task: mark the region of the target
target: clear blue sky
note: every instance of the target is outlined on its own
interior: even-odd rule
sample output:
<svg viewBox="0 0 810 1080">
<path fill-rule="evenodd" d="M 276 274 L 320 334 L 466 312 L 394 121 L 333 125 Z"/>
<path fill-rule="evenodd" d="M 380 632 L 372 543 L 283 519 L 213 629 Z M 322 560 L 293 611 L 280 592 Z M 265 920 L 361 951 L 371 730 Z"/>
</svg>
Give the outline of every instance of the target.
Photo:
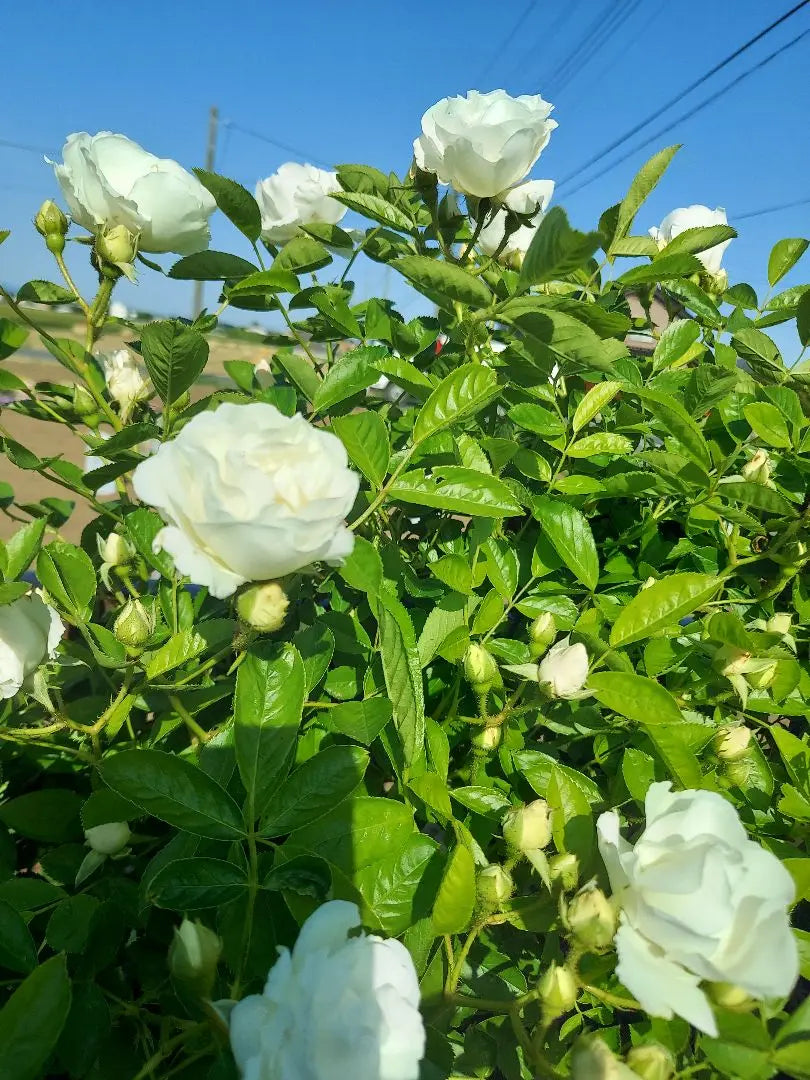
<svg viewBox="0 0 810 1080">
<path fill-rule="evenodd" d="M 188 167 L 203 163 L 208 105 L 218 104 L 221 117 L 258 130 L 328 162 L 360 161 L 404 172 L 423 111 L 442 96 L 501 86 L 513 93 L 540 93 L 555 104 L 558 127 L 534 171 L 536 177 L 560 179 L 791 6 L 792 0 L 640 0 L 626 23 L 589 62 L 577 66 L 567 83 L 553 73 L 572 54 L 595 19 L 607 34 L 609 8 L 623 0 L 537 0 L 508 49 L 496 50 L 527 4 L 526 0 L 450 0 L 404 4 L 383 0 L 310 0 L 306 3 L 224 4 L 210 0 L 72 1 L 28 0 L 3 11 L 3 104 L 0 137 L 58 152 L 66 134 L 75 130 L 123 132 L 158 155 L 174 157 Z M 568 200 L 562 199 L 575 225 L 593 228 L 601 211 L 622 195 L 635 170 L 658 146 L 681 140 L 685 145 L 639 218 L 637 228 L 656 224 L 671 208 L 695 202 L 726 206 L 732 225 L 736 214 L 810 196 L 810 150 L 806 106 L 810 35 L 711 106 Z M 30 277 L 54 277 L 47 254 L 29 223 L 41 200 L 58 192 L 50 170 L 37 155 L 0 147 L 0 226 L 14 231 L 0 251 L 0 279 L 17 284 Z M 810 235 L 810 204 L 742 222 L 725 260 L 732 280 L 748 280 L 762 292 L 769 246 L 778 237 Z M 224 126 L 220 133 L 218 169 L 251 187 L 292 155 Z M 810 5 L 626 146 L 630 147 L 810 25 Z M 120 294 L 125 303 L 163 313 L 188 312 L 191 287 L 143 271 L 138 299 L 129 285 Z M 242 251 L 228 224 L 215 218 L 213 247 Z M 372 263 L 359 281 L 364 291 L 385 291 L 384 271 Z M 810 280 L 810 256 L 806 261 L 784 284 Z"/>
</svg>

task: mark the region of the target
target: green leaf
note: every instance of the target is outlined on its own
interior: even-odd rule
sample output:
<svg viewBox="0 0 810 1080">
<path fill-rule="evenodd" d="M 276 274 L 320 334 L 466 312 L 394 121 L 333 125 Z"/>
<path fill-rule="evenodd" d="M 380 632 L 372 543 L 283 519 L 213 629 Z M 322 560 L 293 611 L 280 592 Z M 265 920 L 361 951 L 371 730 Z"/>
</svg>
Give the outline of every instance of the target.
<svg viewBox="0 0 810 1080">
<path fill-rule="evenodd" d="M 797 331 L 801 344 L 806 348 L 810 342 L 810 290 L 806 290 L 801 297 L 797 305 L 796 312 L 796 317 Z M 0 347 L 0 359 L 2 359 L 2 350 Z"/>
<path fill-rule="evenodd" d="M 249 651 L 238 670 L 234 703 L 234 725 L 236 758 L 242 782 L 248 795 L 247 816 L 252 820 L 261 817 L 271 802 L 290 765 L 301 719 L 305 697 L 305 683 L 303 663 L 296 650 L 288 645 L 281 652 L 274 646 L 260 647 Z"/>
<path fill-rule="evenodd" d="M 335 649 L 334 635 L 324 623 L 316 621 L 313 625 L 296 633 L 293 638 L 292 642 L 301 657 L 304 669 L 304 678 L 306 694 L 310 693 L 323 677 L 327 670 Z"/>
<path fill-rule="evenodd" d="M 779 492 L 767 486 L 748 481 L 740 481 L 729 479 L 722 479 L 717 486 L 717 494 L 721 497 L 738 501 L 775 515 L 787 517 L 797 517 L 797 511 Z"/>
<path fill-rule="evenodd" d="M 781 448 L 789 448 L 791 444 L 791 438 L 784 418 L 780 410 L 774 405 L 767 402 L 754 402 L 744 405 L 743 410 L 746 419 L 757 436 L 768 445 Z"/>
<path fill-rule="evenodd" d="M 4 360 L 18 350 L 28 337 L 29 331 L 24 327 L 4 317 L 0 317 L 0 361 Z"/>
<path fill-rule="evenodd" d="M 350 351 L 339 357 L 330 367 L 325 377 L 318 387 L 313 399 L 313 404 L 316 411 L 323 412 L 347 398 L 351 397 L 372 385 L 380 377 L 376 362 L 387 356 L 388 352 L 384 346 L 361 346 Z"/>
<path fill-rule="evenodd" d="M 386 424 L 378 413 L 368 410 L 364 410 L 343 416 L 333 417 L 332 427 L 343 443 L 351 460 L 377 489 L 382 485 L 387 472 L 390 456 L 390 444 Z"/>
<path fill-rule="evenodd" d="M 583 864 L 588 862 L 594 846 L 594 829 L 590 802 L 580 786 L 567 773 L 555 766 L 552 770 L 546 794 L 546 798 L 552 813 L 552 830 L 557 851 L 575 854 Z"/>
<path fill-rule="evenodd" d="M 162 867 L 149 882 L 147 890 L 147 900 L 158 907 L 183 912 L 223 906 L 238 899 L 247 888 L 247 876 L 243 869 L 232 862 L 206 857 L 197 857 L 176 860 Z"/>
<path fill-rule="evenodd" d="M 693 255 L 684 253 L 680 254 L 658 256 L 652 262 L 631 268 L 616 280 L 623 286 L 631 287 L 668 281 L 673 279 L 686 278 L 702 270 L 702 263 Z"/>
<path fill-rule="evenodd" d="M 705 251 L 720 244 L 737 237 L 737 231 L 732 227 L 726 224 L 717 224 L 709 226 L 689 228 L 678 234 L 669 241 L 656 258 L 661 258 L 680 253 L 690 253 L 694 254 Z"/>
<path fill-rule="evenodd" d="M 18 302 L 32 302 L 44 304 L 70 304 L 76 302 L 76 294 L 59 285 L 43 280 L 31 280 L 20 287 L 16 298 Z"/>
<path fill-rule="evenodd" d="M 500 518 L 521 514 L 522 510 L 508 486 L 497 478 L 463 467 L 446 466 L 441 469 L 441 480 L 438 476 L 429 477 L 421 470 L 411 470 L 400 476 L 390 489 L 389 494 L 392 499 L 445 510 L 449 512 L 476 516 Z"/>
<path fill-rule="evenodd" d="M 462 933 L 467 929 L 471 921 L 476 899 L 476 877 L 474 860 L 468 848 L 462 844 L 457 844 L 449 856 L 435 901 L 432 916 L 433 929 L 437 935 Z"/>
<path fill-rule="evenodd" d="M 613 626 L 610 637 L 611 647 L 625 646 L 648 637 L 677 623 L 713 597 L 723 584 L 723 579 L 712 575 L 696 573 L 675 573 L 659 580 L 643 590 L 623 607 Z"/>
<path fill-rule="evenodd" d="M 599 432 L 584 437 L 569 447 L 567 451 L 567 456 L 573 458 L 589 458 L 598 454 L 608 454 L 618 456 L 623 456 L 631 454 L 633 447 L 633 442 L 624 436 L 607 432 Z"/>
<path fill-rule="evenodd" d="M 150 377 L 160 398 L 166 405 L 170 405 L 195 383 L 207 363 L 209 349 L 208 344 L 202 334 L 176 319 L 148 323 L 141 328 L 141 351 Z"/>
<path fill-rule="evenodd" d="M 330 196 L 354 211 L 383 225 L 401 232 L 410 233 L 414 231 L 414 224 L 404 212 L 376 194 L 355 192 L 336 192 Z"/>
<path fill-rule="evenodd" d="M 430 837 L 418 834 L 409 837 L 402 848 L 389 851 L 380 862 L 359 869 L 354 876 L 354 883 L 363 902 L 363 923 L 390 936 L 400 935 L 421 918 L 429 914 L 432 889 L 428 870 L 435 862 L 438 846 Z"/>
<path fill-rule="evenodd" d="M 170 753 L 150 749 L 141 748 L 124 750 L 104 760 L 99 767 L 100 776 L 110 788 L 145 812 L 181 830 L 209 838 L 230 840 L 239 839 L 244 835 L 242 816 L 237 805 L 226 791 L 209 776 L 191 763 Z"/>
<path fill-rule="evenodd" d="M 406 610 L 398 599 L 384 590 L 379 594 L 377 612 L 380 650 L 386 687 L 393 710 L 393 719 L 402 744 L 406 766 L 411 766 L 424 755 L 425 723 L 424 693 L 421 667 L 413 626 Z"/>
<path fill-rule="evenodd" d="M 416 419 L 413 430 L 413 441 L 418 443 L 446 427 L 474 414 L 491 402 L 498 392 L 497 378 L 493 370 L 476 363 L 469 363 L 457 368 L 442 380 L 422 407 Z"/>
<path fill-rule="evenodd" d="M 587 685 L 600 703 L 612 711 L 643 724 L 670 724 L 682 722 L 683 718 L 675 699 L 664 687 L 652 679 L 629 673 L 614 671 L 593 673 L 589 678 Z"/>
<path fill-rule="evenodd" d="M 377 550 L 371 542 L 362 537 L 356 536 L 353 551 L 343 562 L 338 571 L 341 577 L 353 587 L 372 596 L 377 594 L 382 584 L 383 576 L 383 567 L 381 558 Z"/>
<path fill-rule="evenodd" d="M 741 357 L 747 361 L 749 365 L 754 371 L 761 370 L 769 375 L 773 372 L 783 373 L 784 368 L 783 361 L 776 345 L 770 337 L 758 329 L 749 326 L 736 330 L 733 335 L 731 343 Z"/>
<path fill-rule="evenodd" d="M 168 277 L 181 280 L 212 281 L 231 279 L 242 279 L 249 275 L 256 275 L 259 271 L 257 266 L 240 257 L 223 252 L 211 250 L 204 250 L 184 257 L 173 264 L 168 273 Z"/>
<path fill-rule="evenodd" d="M 14 580 L 27 570 L 38 551 L 40 547 L 46 524 L 46 518 L 39 518 L 22 527 L 6 542 L 7 562 L 5 575 L 8 580 Z"/>
<path fill-rule="evenodd" d="M 443 557 L 435 562 L 429 564 L 429 568 L 432 574 L 454 591 L 464 594 L 470 594 L 472 587 L 472 571 L 467 561 L 463 556 L 451 554 Z"/>
<path fill-rule="evenodd" d="M 141 658 L 147 678 L 154 679 L 179 666 L 203 652 L 206 647 L 206 641 L 200 634 L 193 630 L 182 630 L 172 635 L 162 646 L 153 651 L 145 652 Z"/>
<path fill-rule="evenodd" d="M 553 207 L 542 219 L 540 225 L 535 229 L 533 237 L 522 264 L 519 280 L 519 288 L 524 289 L 529 286 L 559 279 L 586 265 L 603 241 L 599 232 L 583 233 L 571 228 L 565 211 L 560 207 Z"/>
<path fill-rule="evenodd" d="M 196 167 L 193 172 L 215 199 L 218 207 L 240 232 L 252 242 L 258 241 L 261 231 L 261 215 L 260 208 L 251 194 L 241 185 L 225 177 Z"/>
<path fill-rule="evenodd" d="M 450 819 L 453 815 L 447 783 L 443 778 L 432 772 L 426 772 L 418 775 L 408 782 L 408 786 L 424 803 L 426 807 L 442 818 Z"/>
<path fill-rule="evenodd" d="M 653 355 L 653 371 L 658 371 L 674 367 L 686 362 L 687 358 L 691 358 L 692 352 L 700 336 L 700 324 L 696 321 L 689 319 L 676 319 L 667 326 L 657 343 Z"/>
<path fill-rule="evenodd" d="M 807 239 L 799 238 L 786 238 L 778 241 L 771 250 L 768 263 L 768 283 L 773 287 L 789 272 L 802 256 L 810 244 Z"/>
<path fill-rule="evenodd" d="M 363 701 L 353 701 L 341 703 L 323 713 L 322 721 L 327 728 L 369 747 L 393 716 L 393 708 L 391 702 L 384 698 L 373 698 Z"/>
<path fill-rule="evenodd" d="M 611 401 L 622 388 L 622 383 L 618 381 L 605 380 L 590 388 L 577 406 L 572 421 L 573 432 L 577 433 L 589 424 L 592 419 Z"/>
<path fill-rule="evenodd" d="M 0 820 L 22 836 L 43 842 L 60 843 L 73 840 L 80 836 L 79 815 L 82 799 L 76 792 L 66 788 L 44 788 L 18 796 L 0 804 Z"/>
<path fill-rule="evenodd" d="M 522 403 L 511 407 L 508 411 L 509 418 L 518 425 L 546 439 L 557 439 L 564 433 L 565 427 L 559 416 L 550 410 L 531 403 Z"/>
<path fill-rule="evenodd" d="M 255 296 L 261 296 L 285 292 L 296 293 L 299 288 L 299 281 L 295 274 L 288 270 L 276 269 L 256 271 L 229 285 L 227 291 L 228 297 Z"/>
<path fill-rule="evenodd" d="M 599 562 L 596 546 L 590 526 L 582 513 L 567 503 L 545 496 L 534 499 L 532 507 L 533 516 L 540 522 L 545 534 L 569 570 L 592 592 L 596 589 L 599 576 Z"/>
<path fill-rule="evenodd" d="M 308 357 L 299 354 L 290 349 L 280 349 L 273 354 L 273 360 L 278 363 L 289 378 L 302 393 L 308 401 L 312 402 L 322 381 Z"/>
<path fill-rule="evenodd" d="M 45 937 L 48 944 L 53 950 L 70 953 L 80 953 L 85 950 L 93 921 L 99 908 L 99 899 L 84 893 L 80 893 L 64 900 L 55 908 L 46 926 Z"/>
<path fill-rule="evenodd" d="M 613 246 L 627 235 L 638 211 L 660 180 L 675 154 L 680 148 L 679 143 L 659 151 L 644 164 L 634 178 L 626 195 L 619 206 L 616 226 L 608 254 L 614 254 Z"/>
<path fill-rule="evenodd" d="M 504 813 L 511 805 L 509 799 L 496 789 L 492 788 L 472 785 L 474 786 L 456 787 L 452 788 L 450 793 L 452 798 L 466 808 L 481 816 L 500 821 Z"/>
<path fill-rule="evenodd" d="M 706 471 L 712 467 L 711 453 L 699 426 L 672 395 L 648 390 L 642 390 L 635 388 L 634 391 L 653 415 L 681 445 L 688 455 Z"/>
<path fill-rule="evenodd" d="M 707 293 L 690 281 L 684 280 L 673 280 L 666 283 L 666 291 L 674 295 L 687 308 L 691 310 L 697 315 L 709 326 L 713 328 L 719 328 L 723 326 L 723 319 L 717 307 Z"/>
<path fill-rule="evenodd" d="M 80 620 L 88 620 L 96 589 L 96 575 L 90 558 L 82 549 L 61 541 L 54 541 L 41 550 L 37 560 L 37 575 L 42 586 L 59 605 Z"/>
<path fill-rule="evenodd" d="M 0 900 L 0 967 L 24 974 L 28 974 L 37 966 L 37 952 L 36 945 L 25 921 L 16 909 L 4 900 Z"/>
<path fill-rule="evenodd" d="M 407 255 L 396 260 L 391 264 L 410 281 L 417 289 L 430 295 L 438 294 L 442 298 L 476 308 L 487 307 L 493 302 L 492 294 L 481 278 L 474 276 L 455 264 L 436 260 L 428 256 L 420 255 Z"/>
<path fill-rule="evenodd" d="M 51 958 L 39 966 L 19 985 L 0 1011 L 0 1075 L 5 1080 L 42 1080 L 44 1066 L 56 1046 L 69 1012 L 71 1001 L 71 987 L 64 956 L 58 955 Z"/>
<path fill-rule="evenodd" d="M 332 746 L 311 757 L 289 776 L 272 797 L 262 818 L 260 832 L 262 836 L 270 837 L 285 834 L 308 825 L 330 812 L 353 792 L 361 783 L 369 762 L 368 752 L 354 746 Z"/>
<path fill-rule="evenodd" d="M 776 1072 L 769 1036 L 766 1028 L 756 1016 L 736 1013 L 725 1010 L 715 1010 L 715 1017 L 719 1031 L 717 1039 L 704 1036 L 700 1037 L 700 1049 L 711 1065 L 720 1075 L 733 1077 L 737 1080 L 768 1080 Z"/>
<path fill-rule="evenodd" d="M 306 272 L 313 272 L 331 263 L 332 257 L 326 248 L 317 241 L 306 235 L 301 235 L 295 237 L 286 243 L 274 261 L 271 269 L 275 271 L 290 271 L 297 275 Z"/>
<path fill-rule="evenodd" d="M 164 527 L 164 523 L 156 512 L 145 508 L 139 508 L 126 515 L 125 524 L 127 533 L 138 553 L 148 565 L 170 579 L 173 573 L 171 557 L 162 552 L 155 553 L 153 549 L 154 540 L 160 530 Z"/>
</svg>

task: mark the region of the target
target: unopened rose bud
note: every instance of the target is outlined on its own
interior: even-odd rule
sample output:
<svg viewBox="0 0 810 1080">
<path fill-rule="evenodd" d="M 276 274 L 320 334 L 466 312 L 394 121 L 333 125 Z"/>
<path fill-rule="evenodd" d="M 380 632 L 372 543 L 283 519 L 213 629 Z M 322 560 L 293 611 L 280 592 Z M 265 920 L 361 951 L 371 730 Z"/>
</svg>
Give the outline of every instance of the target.
<svg viewBox="0 0 810 1080">
<path fill-rule="evenodd" d="M 533 659 L 538 660 L 544 654 L 556 635 L 557 629 L 555 617 L 551 612 L 543 612 L 532 622 L 529 628 L 529 651 Z"/>
<path fill-rule="evenodd" d="M 610 947 L 618 926 L 617 914 L 613 906 L 602 891 L 594 885 L 587 885 L 571 899 L 567 912 L 567 922 L 574 936 L 580 944 L 593 951 L 600 951 Z"/>
<path fill-rule="evenodd" d="M 175 928 L 173 940 L 169 952 L 169 967 L 172 977 L 185 984 L 201 997 L 208 997 L 213 987 L 223 944 L 217 934 L 198 920 L 192 921 L 185 917 L 179 928 Z"/>
<path fill-rule="evenodd" d="M 572 1080 L 636 1080 L 636 1074 L 615 1055 L 601 1038 L 592 1034 L 579 1039 L 572 1052 L 570 1076 Z"/>
<path fill-rule="evenodd" d="M 569 853 L 561 853 L 549 859 L 549 876 L 552 883 L 558 883 L 564 891 L 569 891 L 576 887 L 579 877 L 579 861 L 576 855 Z"/>
<path fill-rule="evenodd" d="M 755 689 L 766 689 L 773 681 L 776 675 L 778 668 L 778 660 L 764 659 L 760 661 L 752 662 L 758 664 L 754 670 L 749 670 L 746 674 L 746 679 L 750 686 Z"/>
<path fill-rule="evenodd" d="M 35 228 L 45 239 L 49 251 L 56 255 L 61 255 L 65 247 L 65 237 L 68 231 L 69 225 L 68 219 L 58 205 L 51 200 L 47 200 L 41 206 L 34 220 Z"/>
<path fill-rule="evenodd" d="M 98 405 L 88 390 L 79 384 L 75 384 L 73 388 L 72 403 L 73 411 L 79 416 L 85 418 L 98 413 Z"/>
<path fill-rule="evenodd" d="M 538 799 L 522 807 L 516 807 L 507 812 L 503 820 L 502 830 L 504 839 L 509 847 L 523 853 L 545 848 L 551 840 L 550 814 L 547 802 L 543 799 Z"/>
<path fill-rule="evenodd" d="M 92 827 L 86 830 L 84 834 L 87 842 L 92 851 L 105 856 L 112 856 L 117 854 L 127 846 L 131 835 L 127 822 L 111 822 Z"/>
<path fill-rule="evenodd" d="M 742 988 L 729 982 L 709 982 L 706 987 L 710 998 L 720 1007 L 737 1011 L 747 1011 L 755 1005 L 755 1000 Z"/>
<path fill-rule="evenodd" d="M 783 636 L 787 635 L 791 632 L 792 616 L 788 613 L 777 613 L 768 620 L 766 624 L 766 631 L 779 634 Z"/>
<path fill-rule="evenodd" d="M 476 693 L 483 694 L 499 683 L 500 677 L 497 664 L 493 656 L 483 646 L 476 644 L 471 644 L 466 651 L 463 663 L 465 677 Z"/>
<path fill-rule="evenodd" d="M 658 1043 L 646 1043 L 632 1048 L 627 1054 L 626 1061 L 631 1070 L 645 1080 L 670 1080 L 674 1076 L 676 1064 L 674 1057 L 669 1049 Z"/>
<path fill-rule="evenodd" d="M 479 900 L 488 908 L 496 909 L 512 896 L 514 885 L 511 875 L 501 866 L 494 864 L 481 869 L 478 873 L 477 882 L 477 892 Z"/>
<path fill-rule="evenodd" d="M 715 668 L 726 678 L 746 672 L 751 659 L 751 653 L 733 646 L 722 646 L 715 655 L 714 662 Z"/>
<path fill-rule="evenodd" d="M 566 637 L 551 648 L 539 665 L 538 674 L 538 681 L 553 698 L 577 698 L 583 696 L 583 689 L 588 673 L 588 655 L 585 646 L 580 643 L 569 645 L 570 638 Z"/>
<path fill-rule="evenodd" d="M 278 582 L 268 582 L 252 586 L 240 595 L 237 601 L 237 609 L 240 619 L 255 630 L 266 633 L 277 631 L 284 623 L 289 605 L 289 599 L 281 586 Z"/>
<path fill-rule="evenodd" d="M 96 538 L 99 554 L 103 562 L 109 566 L 117 566 L 124 565 L 132 559 L 134 550 L 128 541 L 118 533 L 112 532 L 104 539 L 98 534 Z"/>
<path fill-rule="evenodd" d="M 115 621 L 113 627 L 113 632 L 117 640 L 131 648 L 138 648 L 144 645 L 151 635 L 154 629 L 153 620 L 141 601 L 137 599 L 128 599 Z"/>
<path fill-rule="evenodd" d="M 751 730 L 743 725 L 720 728 L 714 737 L 713 742 L 715 752 L 720 759 L 727 762 L 736 760 L 743 756 L 747 753 L 753 737 Z"/>
<path fill-rule="evenodd" d="M 552 964 L 539 981 L 538 990 L 543 1009 L 543 1014 L 546 1020 L 550 1020 L 572 1010 L 576 1004 L 579 988 L 576 980 L 570 972 L 564 967 Z"/>
<path fill-rule="evenodd" d="M 500 746 L 503 736 L 502 726 L 488 725 L 474 732 L 471 741 L 473 746 L 487 753 L 494 751 Z"/>
<path fill-rule="evenodd" d="M 771 479 L 772 464 L 768 453 L 762 449 L 758 449 L 753 456 L 741 469 L 741 474 L 745 480 L 765 486 L 773 486 Z"/>
<path fill-rule="evenodd" d="M 125 225 L 116 225 L 100 231 L 95 242 L 95 252 L 103 270 L 105 264 L 116 268 L 128 277 L 132 278 L 133 274 L 132 265 L 136 257 L 138 248 L 137 238 Z"/>
</svg>

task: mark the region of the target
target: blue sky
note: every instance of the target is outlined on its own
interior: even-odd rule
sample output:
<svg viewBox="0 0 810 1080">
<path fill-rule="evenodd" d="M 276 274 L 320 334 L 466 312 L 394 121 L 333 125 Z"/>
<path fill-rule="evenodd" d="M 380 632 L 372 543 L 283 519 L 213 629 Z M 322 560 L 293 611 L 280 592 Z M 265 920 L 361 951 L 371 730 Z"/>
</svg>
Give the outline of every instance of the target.
<svg viewBox="0 0 810 1080">
<path fill-rule="evenodd" d="M 540 93 L 554 104 L 558 126 L 532 175 L 561 179 L 792 5 L 789 0 L 682 1 L 675 6 L 665 0 L 537 0 L 507 49 L 497 48 L 528 3 L 524 0 L 393 3 L 389 0 L 311 0 L 307 3 L 224 4 L 210 0 L 143 0 L 136 6 L 116 0 L 74 0 L 70 5 L 28 0 L 3 12 L 6 47 L 3 58 L 4 101 L 0 137 L 58 152 L 67 132 L 106 129 L 123 132 L 158 155 L 174 157 L 188 167 L 203 163 L 208 105 L 218 105 L 222 119 L 253 128 L 327 162 L 358 161 L 404 172 L 424 109 L 445 95 L 503 87 L 513 93 Z M 695 202 L 726 206 L 732 225 L 737 214 L 809 196 L 810 151 L 805 100 L 810 35 L 707 109 L 562 203 L 578 227 L 593 227 L 603 209 L 621 197 L 637 167 L 660 145 L 682 140 L 684 147 L 640 215 L 637 228 L 656 224 L 671 208 Z M 0 281 L 54 276 L 47 254 L 29 223 L 41 200 L 58 192 L 50 171 L 37 155 L 0 147 L 0 226 L 14 231 L 0 252 Z M 747 280 L 762 293 L 769 248 L 778 237 L 810 235 L 810 204 L 739 222 L 740 236 L 725 254 L 731 280 Z M 220 131 L 218 169 L 251 187 L 293 156 L 225 125 Z M 650 128 L 652 132 L 810 25 L 810 4 Z M 129 305 L 165 313 L 188 313 L 191 288 L 143 271 L 137 295 L 129 285 L 120 295 Z M 592 60 L 560 70 L 596 20 L 607 38 L 611 9 L 623 2 L 631 11 L 623 31 L 609 38 Z M 383 293 L 393 277 L 371 263 L 358 281 L 364 292 Z M 241 252 L 238 239 L 225 221 L 215 221 L 213 247 Z M 810 255 L 805 270 L 800 266 L 783 284 L 810 280 Z M 74 263 L 83 260 L 82 249 L 73 249 Z"/>
</svg>

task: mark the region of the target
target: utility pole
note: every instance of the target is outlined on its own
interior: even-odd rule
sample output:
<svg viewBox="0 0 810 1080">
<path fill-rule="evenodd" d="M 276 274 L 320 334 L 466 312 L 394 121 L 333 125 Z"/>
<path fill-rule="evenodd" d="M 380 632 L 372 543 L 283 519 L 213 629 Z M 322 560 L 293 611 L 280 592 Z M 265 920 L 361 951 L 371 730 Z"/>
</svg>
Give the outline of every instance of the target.
<svg viewBox="0 0 810 1080">
<path fill-rule="evenodd" d="M 219 114 L 217 106 L 211 106 L 209 112 L 208 136 L 205 161 L 205 169 L 210 172 L 214 170 L 218 129 L 218 122 Z M 192 317 L 196 317 L 202 311 L 204 303 L 203 289 L 204 283 L 200 281 L 194 283 L 192 311 Z"/>
</svg>

